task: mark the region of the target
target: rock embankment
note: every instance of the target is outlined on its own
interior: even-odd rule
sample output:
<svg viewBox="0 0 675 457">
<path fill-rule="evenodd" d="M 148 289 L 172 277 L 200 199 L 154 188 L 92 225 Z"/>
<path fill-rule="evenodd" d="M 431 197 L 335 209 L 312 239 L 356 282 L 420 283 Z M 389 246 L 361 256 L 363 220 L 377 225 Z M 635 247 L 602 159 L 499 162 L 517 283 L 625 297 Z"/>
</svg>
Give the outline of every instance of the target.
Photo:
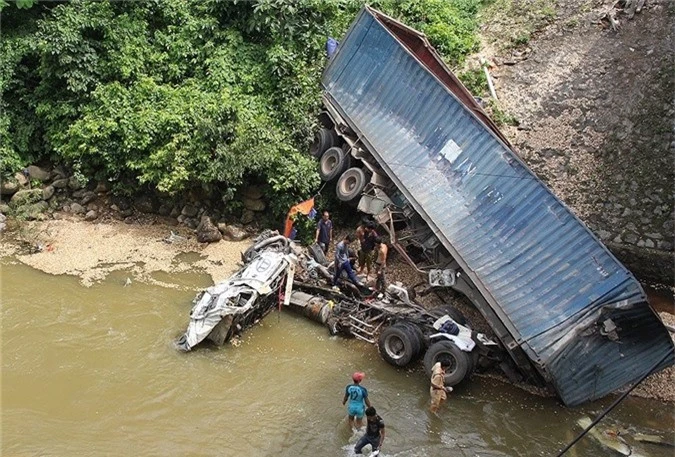
<svg viewBox="0 0 675 457">
<path fill-rule="evenodd" d="M 221 240 L 242 241 L 260 228 L 260 222 L 266 218 L 267 205 L 263 189 L 255 186 L 246 187 L 231 198 L 222 196 L 216 191 L 193 191 L 179 197 L 175 197 L 153 193 L 140 194 L 134 197 L 124 197 L 112 195 L 110 185 L 106 182 L 88 181 L 68 172 L 63 168 L 58 166 L 52 169 L 31 165 L 15 175 L 12 179 L 4 179 L 0 184 L 0 232 L 6 228 L 6 215 L 18 220 L 41 221 L 72 216 L 87 221 L 98 221 L 117 220 L 130 224 L 141 222 L 152 222 L 159 217 L 165 223 L 176 226 L 180 225 L 193 230 L 198 241 L 204 243 L 213 243 Z"/>
<path fill-rule="evenodd" d="M 666 0 L 649 1 L 640 12 L 632 17 L 618 9 L 616 2 L 602 2 L 580 8 L 579 3 L 564 0 L 556 4 L 556 17 L 531 41 L 515 49 L 495 51 L 491 61 L 498 63 L 491 68 L 501 105 L 520 122 L 518 126 L 505 128 L 505 132 L 530 168 L 552 188 L 615 254 L 631 270 L 643 280 L 673 285 L 673 247 L 675 243 L 675 166 L 675 101 L 673 12 Z M 615 32 L 605 20 L 608 10 L 620 21 L 620 28 Z"/>
</svg>

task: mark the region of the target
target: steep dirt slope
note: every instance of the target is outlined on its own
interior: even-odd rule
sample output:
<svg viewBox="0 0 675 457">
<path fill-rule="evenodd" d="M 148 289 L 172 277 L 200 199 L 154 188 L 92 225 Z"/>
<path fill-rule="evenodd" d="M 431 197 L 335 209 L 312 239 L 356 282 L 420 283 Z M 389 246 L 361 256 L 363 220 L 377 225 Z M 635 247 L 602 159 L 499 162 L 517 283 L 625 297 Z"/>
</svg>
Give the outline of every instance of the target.
<svg viewBox="0 0 675 457">
<path fill-rule="evenodd" d="M 669 284 L 673 283 L 674 191 L 675 168 L 674 113 L 675 67 L 673 61 L 674 43 L 673 38 L 675 6 L 666 0 L 649 0 L 642 10 L 631 19 L 615 3 L 560 0 L 556 3 L 541 3 L 548 23 L 532 34 L 520 32 L 514 37 L 513 30 L 519 30 L 517 8 L 512 8 L 510 21 L 508 16 L 486 21 L 484 31 L 488 59 L 496 64 L 491 68 L 501 107 L 519 121 L 519 127 L 504 127 L 505 132 L 528 165 L 573 209 L 628 267 L 644 280 Z M 620 23 L 619 31 L 612 31 L 608 22 L 599 20 L 606 11 L 613 11 Z"/>
</svg>

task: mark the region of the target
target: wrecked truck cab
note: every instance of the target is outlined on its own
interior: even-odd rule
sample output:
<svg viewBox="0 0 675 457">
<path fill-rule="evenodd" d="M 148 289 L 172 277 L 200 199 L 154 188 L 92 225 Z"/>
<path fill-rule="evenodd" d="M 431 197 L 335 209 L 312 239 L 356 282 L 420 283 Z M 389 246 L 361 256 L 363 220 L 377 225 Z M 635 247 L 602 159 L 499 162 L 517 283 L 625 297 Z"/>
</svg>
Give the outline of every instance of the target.
<svg viewBox="0 0 675 457">
<path fill-rule="evenodd" d="M 202 292 L 195 298 L 193 307 L 190 312 L 190 321 L 186 331 L 176 342 L 176 346 L 179 350 L 187 352 L 203 341 L 208 340 L 217 345 L 222 345 L 247 328 L 253 325 L 274 309 L 278 301 L 278 294 L 288 273 L 297 263 L 297 257 L 291 251 L 289 240 L 282 236 L 275 236 L 265 233 L 256 239 L 256 243 L 242 255 L 245 264 L 242 269 L 227 280 L 211 287 Z"/>
</svg>

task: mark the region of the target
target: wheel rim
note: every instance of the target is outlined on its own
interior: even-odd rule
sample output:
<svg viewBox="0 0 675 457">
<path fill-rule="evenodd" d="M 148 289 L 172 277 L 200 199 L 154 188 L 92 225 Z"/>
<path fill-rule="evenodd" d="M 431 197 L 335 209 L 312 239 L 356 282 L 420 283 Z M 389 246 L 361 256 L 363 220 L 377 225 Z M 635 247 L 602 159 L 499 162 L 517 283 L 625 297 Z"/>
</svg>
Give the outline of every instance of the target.
<svg viewBox="0 0 675 457">
<path fill-rule="evenodd" d="M 442 353 L 437 357 L 436 362 L 441 362 L 446 361 L 449 363 L 449 367 L 445 370 L 447 376 L 453 373 L 458 369 L 458 364 L 456 359 L 453 354 L 447 353 Z"/>
<path fill-rule="evenodd" d="M 344 194 L 350 194 L 358 184 L 358 179 L 354 176 L 349 176 L 343 180 L 342 185 L 342 189 L 341 189 Z"/>
<path fill-rule="evenodd" d="M 336 157 L 332 155 L 323 161 L 322 166 L 322 171 L 326 174 L 330 173 L 331 172 L 337 167 L 338 161 L 337 157 Z"/>
<path fill-rule="evenodd" d="M 385 342 L 385 349 L 387 353 L 392 359 L 397 360 L 401 359 L 405 354 L 405 345 L 401 338 L 395 335 L 389 335 Z"/>
</svg>

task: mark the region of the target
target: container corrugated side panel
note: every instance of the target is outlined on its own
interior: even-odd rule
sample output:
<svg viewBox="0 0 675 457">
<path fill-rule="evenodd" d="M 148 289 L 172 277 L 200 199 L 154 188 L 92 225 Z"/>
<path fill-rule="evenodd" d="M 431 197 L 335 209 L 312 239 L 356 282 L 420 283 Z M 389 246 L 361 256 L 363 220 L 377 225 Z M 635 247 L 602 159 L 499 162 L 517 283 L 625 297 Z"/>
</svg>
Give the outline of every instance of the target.
<svg viewBox="0 0 675 457">
<path fill-rule="evenodd" d="M 439 238 L 465 269 L 521 345 L 541 369 L 554 376 L 549 369 L 564 348 L 567 360 L 574 358 L 575 352 L 559 345 L 571 331 L 608 307 L 636 305 L 650 311 L 641 288 L 635 279 L 525 165 L 457 100 L 376 20 L 364 10 L 341 45 L 336 56 L 324 73 L 324 87 L 346 117 L 371 146 L 378 160 L 433 229 L 437 228 Z M 607 392 L 634 379 L 633 373 L 648 371 L 647 358 L 609 360 L 607 355 L 592 353 L 584 355 L 586 362 L 600 364 L 618 363 L 632 374 L 612 371 L 586 382 L 587 391 Z M 667 334 L 657 333 L 635 342 L 637 353 L 657 345 L 668 348 L 673 345 Z M 559 388 L 563 399 L 568 404 L 589 396 Z M 643 317 L 660 323 L 652 311 Z"/>
</svg>

